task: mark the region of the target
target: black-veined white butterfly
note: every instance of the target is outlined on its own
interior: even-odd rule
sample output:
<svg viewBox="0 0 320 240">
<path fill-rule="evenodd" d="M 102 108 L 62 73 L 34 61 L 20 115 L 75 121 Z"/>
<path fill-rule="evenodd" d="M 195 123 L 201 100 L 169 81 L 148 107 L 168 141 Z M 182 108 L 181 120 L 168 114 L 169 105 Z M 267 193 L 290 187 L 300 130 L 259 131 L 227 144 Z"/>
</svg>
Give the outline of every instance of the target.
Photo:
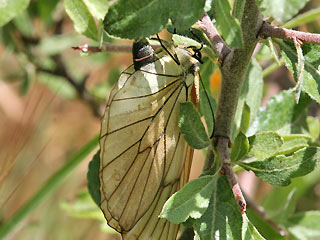
<svg viewBox="0 0 320 240">
<path fill-rule="evenodd" d="M 100 156 L 101 208 L 109 225 L 122 234 L 123 239 L 127 240 L 175 240 L 179 226 L 158 217 L 164 204 L 169 197 L 178 190 L 188 181 L 193 150 L 188 146 L 178 128 L 179 104 L 190 100 L 192 86 L 195 79 L 198 75 L 200 59 L 194 53 L 191 48 L 174 47 L 167 43 L 160 41 L 162 47 L 155 52 L 145 39 L 133 44 L 133 57 L 134 63 L 122 73 L 110 96 L 102 122 L 100 140 L 101 155 Z"/>
</svg>

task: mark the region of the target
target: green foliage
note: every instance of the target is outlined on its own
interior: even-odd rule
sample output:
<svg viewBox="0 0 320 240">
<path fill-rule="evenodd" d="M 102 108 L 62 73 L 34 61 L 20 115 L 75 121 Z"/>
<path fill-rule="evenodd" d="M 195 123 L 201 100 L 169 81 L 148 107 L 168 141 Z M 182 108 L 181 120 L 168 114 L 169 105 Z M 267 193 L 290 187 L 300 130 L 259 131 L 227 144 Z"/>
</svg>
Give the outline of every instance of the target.
<svg viewBox="0 0 320 240">
<path fill-rule="evenodd" d="M 236 137 L 231 150 L 231 155 L 230 157 L 232 162 L 234 162 L 240 160 L 248 153 L 250 146 L 248 139 L 242 132 L 239 132 L 238 136 Z"/>
<path fill-rule="evenodd" d="M 248 163 L 239 163 L 239 165 L 243 167 L 247 170 L 251 170 L 260 178 L 264 181 L 277 186 L 286 186 L 290 184 L 292 178 L 303 176 L 309 173 L 314 170 L 316 166 L 320 163 L 320 148 L 316 147 L 309 147 L 298 150 L 294 154 L 289 156 L 281 155 L 265 159 L 261 161 L 256 161 Z"/>
<path fill-rule="evenodd" d="M 294 94 L 292 90 L 284 91 L 269 100 L 268 105 L 264 108 L 260 108 L 260 109 L 255 120 L 248 130 L 248 134 L 252 134 L 256 132 L 267 131 L 276 131 L 283 134 L 297 133 L 293 127 L 302 113 L 304 113 L 306 108 L 311 101 L 307 96 L 302 95 L 298 104 L 296 104 L 295 98 Z"/>
<path fill-rule="evenodd" d="M 286 224 L 290 233 L 298 239 L 303 240 L 314 240 L 319 239 L 320 235 L 320 212 L 318 211 L 311 211 L 307 212 L 296 214 L 288 218 L 287 224 Z"/>
<path fill-rule="evenodd" d="M 168 201 L 165 204 L 160 215 L 160 217 L 168 219 L 170 221 L 178 224 L 184 222 L 189 218 L 197 219 L 201 217 L 208 207 L 212 192 L 216 184 L 217 178 L 218 177 L 207 175 L 193 180 L 189 182 L 184 186 L 182 190 L 172 195 Z"/>
<path fill-rule="evenodd" d="M 217 24 L 217 26 L 222 33 L 222 35 L 228 44 L 232 47 L 239 48 L 243 47 L 243 44 L 242 33 L 239 20 L 235 18 L 231 15 L 231 8 L 229 4 L 229 1 L 225 0 L 218 0 L 214 1 L 214 6 Z M 237 14 L 241 14 L 241 9 L 239 9 L 239 13 Z"/>
<path fill-rule="evenodd" d="M 248 138 L 250 145 L 250 149 L 249 154 L 251 154 L 258 158 L 262 159 L 270 157 L 274 155 L 277 151 L 283 144 L 283 140 L 280 135 L 275 132 L 261 132 Z"/>
<path fill-rule="evenodd" d="M 11 0 L 9 1 L 1 1 L 0 4 L 0 27 L 4 26 L 7 23 L 19 14 L 21 14 L 26 8 L 29 4 L 30 0 Z"/>
<path fill-rule="evenodd" d="M 210 202 L 206 212 L 202 216 L 200 219 L 194 220 L 193 224 L 196 234 L 202 239 L 210 240 L 217 239 L 260 239 L 264 239 L 257 231 L 253 225 L 247 220 L 245 216 L 242 216 L 238 209 L 238 206 L 234 198 L 227 179 L 222 176 L 218 176 L 220 177 L 216 177 Z"/>
<path fill-rule="evenodd" d="M 261 103 L 263 87 L 263 82 L 262 71 L 260 65 L 254 58 L 249 65 L 245 80 L 243 84 L 240 96 L 238 103 L 234 122 L 235 122 L 232 134 L 232 140 L 236 137 L 240 130 L 244 133 L 246 133 L 248 129 L 247 129 L 252 123 L 255 119 Z"/>
<path fill-rule="evenodd" d="M 267 217 L 285 229 L 290 235 L 290 239 L 320 239 L 320 211 L 308 211 L 297 213 L 299 204 L 318 181 L 320 156 L 319 138 L 320 130 L 320 120 L 316 117 L 307 116 L 308 107 L 313 100 L 320 104 L 320 79 L 319 75 L 320 53 L 319 45 L 304 43 L 300 46 L 284 41 L 269 39 L 262 43 L 267 43 L 271 51 L 263 54 L 259 52 L 249 65 L 245 80 L 242 86 L 232 133 L 231 163 L 238 169 L 252 171 L 260 179 L 275 186 L 263 200 L 261 204 L 267 212 Z M 188 144 L 193 148 L 208 151 L 214 148 L 209 137 L 214 130 L 214 115 L 217 104 L 210 91 L 210 78 L 215 69 L 222 65 L 216 61 L 210 41 L 198 28 L 192 30 L 199 39 L 189 32 L 189 28 L 202 16 L 204 9 L 212 17 L 219 32 L 231 48 L 241 48 L 245 46 L 242 37 L 241 23 L 243 18 L 245 0 L 236 1 L 220 0 L 179 0 L 174 2 L 167 0 L 121 0 L 117 1 L 81 0 L 64 0 L 64 7 L 77 32 L 96 42 L 100 41 L 102 20 L 104 30 L 109 34 L 119 38 L 136 39 L 156 34 L 167 27 L 170 33 L 177 32 L 173 37 L 174 43 L 200 48 L 199 38 L 204 44 L 202 51 L 206 54 L 200 72 L 200 114 L 190 102 L 180 104 L 179 126 Z M 56 6 L 60 6 L 58 0 L 41 0 L 37 1 L 21 0 L 0 1 L 0 11 L 1 41 L 9 50 L 15 52 L 21 68 L 17 77 L 21 78 L 20 89 L 23 94 L 27 93 L 34 80 L 46 85 L 51 91 L 64 98 L 73 99 L 78 95 L 76 89 L 60 71 L 53 71 L 60 63 L 55 58 L 69 50 L 71 46 L 76 46 L 83 38 L 78 35 L 64 34 L 56 20 Z M 197 239 L 205 240 L 220 239 L 286 239 L 263 218 L 250 208 L 247 212 L 248 218 L 240 213 L 231 188 L 226 178 L 218 174 L 217 169 L 211 169 L 216 175 L 203 175 L 187 184 L 167 201 L 161 212 L 161 217 L 175 223 L 183 223 L 194 229 Z M 53 191 L 97 144 L 96 138 L 74 156 L 46 182 L 32 198 L 9 219 L 0 226 L 0 239 L 10 233 L 49 193 Z M 91 218 L 104 221 L 98 206 L 100 202 L 99 161 L 99 151 L 93 158 L 89 165 L 87 174 L 88 190 L 80 193 L 73 202 L 62 201 L 61 208 L 71 216 L 81 218 Z M 315 9 L 298 16 L 286 23 L 303 8 L 308 0 L 257 0 L 263 15 L 288 27 L 295 27 L 314 20 L 319 16 L 319 9 Z M 295 88 L 283 91 L 270 99 L 265 107 L 261 107 L 264 84 L 260 61 L 275 61 L 279 66 L 284 63 L 292 73 L 297 83 Z M 103 100 L 110 89 L 119 77 L 120 71 L 118 67 L 109 69 L 105 77 L 108 81 L 97 84 L 86 92 L 96 99 Z M 78 73 L 82 68 L 72 62 L 69 69 L 63 69 L 64 75 L 73 71 L 83 78 L 83 73 Z M 44 34 L 37 38 L 37 26 L 55 34 Z M 281 51 L 282 59 L 278 59 L 277 49 Z M 201 120 L 202 115 L 206 124 L 207 132 Z M 106 57 L 99 62 L 110 60 Z"/>
<path fill-rule="evenodd" d="M 110 7 L 104 21 L 106 31 L 111 35 L 124 38 L 135 39 L 152 35 L 159 32 L 166 27 L 169 19 L 171 19 L 173 25 L 177 28 L 182 29 L 186 29 L 192 25 L 195 21 L 201 17 L 205 1 L 203 0 L 198 1 L 186 0 L 188 1 L 179 0 L 175 1 L 175 4 L 168 0 L 163 1 L 159 0 L 151 0 L 153 1 L 145 0 L 141 1 L 129 0 L 120 0 Z"/>
<path fill-rule="evenodd" d="M 181 132 L 185 134 L 184 137 L 185 139 L 192 148 L 197 149 L 201 149 L 207 147 L 210 143 L 210 142 L 200 118 L 200 115 L 196 110 L 194 106 L 191 102 L 187 102 L 185 103 L 181 103 L 180 106 L 179 120 L 179 124 L 178 124 L 181 131 Z"/>
<path fill-rule="evenodd" d="M 92 198 L 97 205 L 100 206 L 100 201 L 101 197 L 100 190 L 100 181 L 99 177 L 100 161 L 100 149 L 94 156 L 92 160 L 90 162 L 88 168 L 87 176 L 88 186 L 88 190 Z"/>
<path fill-rule="evenodd" d="M 288 69 L 293 72 L 295 78 L 298 83 L 302 82 L 303 91 L 307 93 L 313 100 L 320 104 L 320 76 L 319 72 L 320 60 L 319 62 L 320 56 L 320 46 L 318 45 L 310 44 L 306 43 L 301 46 L 304 58 L 304 68 L 303 75 L 299 74 L 300 68 L 298 62 L 298 58 L 294 44 L 284 41 L 278 41 L 281 49 L 282 54 L 285 60 L 285 63 Z M 298 79 L 302 77 L 301 81 Z"/>
<path fill-rule="evenodd" d="M 64 0 L 64 5 L 67 13 L 74 23 L 75 28 L 78 33 L 83 34 L 89 38 L 96 40 L 98 40 L 98 33 L 93 17 L 89 11 L 87 7 L 82 1 L 76 0 Z"/>
<path fill-rule="evenodd" d="M 102 0 L 104 1 L 98 0 L 83 0 L 86 6 L 87 6 L 89 11 L 92 15 L 93 16 L 98 19 L 104 19 L 105 16 L 108 10 L 108 0 Z"/>
<path fill-rule="evenodd" d="M 87 190 L 81 190 L 83 191 L 79 192 L 77 196 L 75 201 L 71 202 L 63 201 L 60 205 L 62 209 L 68 213 L 68 215 L 79 218 L 86 218 L 100 220 L 98 221 L 104 222 L 104 217 L 102 213 L 93 200 Z"/>
<path fill-rule="evenodd" d="M 55 75 L 43 72 L 38 74 L 39 80 L 39 82 L 46 84 L 52 91 L 63 97 L 71 99 L 75 97 L 76 96 L 76 92 L 72 85 L 63 78 Z"/>
<path fill-rule="evenodd" d="M 307 0 L 258 0 L 259 5 L 260 9 L 264 15 L 265 16 L 272 17 L 278 21 L 278 22 L 283 23 L 291 18 L 296 14 L 297 14 L 300 9 L 304 7 L 304 5 L 309 1 Z"/>
<path fill-rule="evenodd" d="M 212 133 L 214 128 L 214 114 L 216 110 L 217 106 L 216 100 L 211 96 L 210 91 L 210 85 L 209 80 L 214 68 L 213 63 L 207 58 L 204 62 L 201 67 L 200 74 L 200 106 L 200 112 L 202 116 L 204 116 L 207 128 L 207 132 L 210 137 Z"/>
</svg>

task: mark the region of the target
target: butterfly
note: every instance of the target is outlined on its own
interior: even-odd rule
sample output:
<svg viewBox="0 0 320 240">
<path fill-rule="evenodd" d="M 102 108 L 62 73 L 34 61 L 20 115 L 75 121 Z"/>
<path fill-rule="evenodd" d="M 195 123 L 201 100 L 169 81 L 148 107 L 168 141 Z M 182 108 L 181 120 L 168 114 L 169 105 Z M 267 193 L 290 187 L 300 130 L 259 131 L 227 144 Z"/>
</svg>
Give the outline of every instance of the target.
<svg viewBox="0 0 320 240">
<path fill-rule="evenodd" d="M 117 83 L 111 92 L 101 124 L 100 143 L 100 168 L 99 173 L 101 188 L 101 198 L 100 207 L 109 225 L 121 234 L 124 240 L 175 240 L 178 232 L 178 226 L 164 219 L 158 218 L 163 206 L 170 196 L 181 188 L 188 181 L 193 154 L 193 150 L 188 146 L 179 130 L 178 124 L 179 104 L 183 102 L 190 101 L 193 83 L 198 76 L 199 66 L 201 61 L 197 51 L 192 48 L 176 47 L 169 43 L 159 39 L 161 46 L 155 52 L 146 39 L 142 39 L 133 43 L 133 64 L 123 71 Z"/>
</svg>

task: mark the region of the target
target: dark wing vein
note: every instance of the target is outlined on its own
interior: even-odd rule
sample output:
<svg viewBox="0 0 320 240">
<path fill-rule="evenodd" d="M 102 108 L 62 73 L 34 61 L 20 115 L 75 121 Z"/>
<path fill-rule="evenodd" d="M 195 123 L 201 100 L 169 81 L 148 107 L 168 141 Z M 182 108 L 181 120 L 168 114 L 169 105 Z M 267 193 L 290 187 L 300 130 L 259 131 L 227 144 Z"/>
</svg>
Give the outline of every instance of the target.
<svg viewBox="0 0 320 240">
<path fill-rule="evenodd" d="M 115 101 L 121 101 L 125 100 L 140 99 L 145 97 L 149 97 L 157 94 L 161 92 L 161 91 L 168 90 L 166 89 L 172 85 L 174 85 L 177 81 L 181 80 L 181 78 L 177 78 L 177 79 L 171 82 L 169 82 L 171 83 L 167 85 L 160 89 L 160 90 L 153 93 L 139 96 L 133 97 L 124 98 L 112 100 Z"/>
<path fill-rule="evenodd" d="M 141 144 L 141 141 L 150 127 L 153 122 L 153 121 L 161 111 L 166 104 L 171 98 L 178 89 L 182 86 L 184 86 L 181 84 L 179 85 L 178 85 L 176 89 L 174 89 L 167 99 L 165 101 L 159 108 L 154 115 L 143 120 L 149 120 L 147 119 L 151 118 L 151 120 L 148 126 L 143 134 L 139 140 L 134 143 L 126 149 L 113 159 L 100 170 L 102 170 L 118 158 L 123 154 L 133 147 L 135 145 L 140 142 Z M 140 120 L 138 121 L 137 121 L 124 127 L 114 130 L 103 135 L 104 136 L 106 136 L 110 134 L 130 126 L 134 125 L 142 121 Z M 104 144 L 105 144 L 106 139 L 105 137 Z M 140 154 L 143 151 L 139 151 Z M 178 98 L 180 94 L 179 92 L 178 96 Z M 131 162 L 134 163 L 134 162 L 135 161 Z M 181 90 L 180 91 L 181 93 Z M 101 138 L 102 140 L 102 137 Z M 140 150 L 140 147 L 139 148 Z"/>
</svg>

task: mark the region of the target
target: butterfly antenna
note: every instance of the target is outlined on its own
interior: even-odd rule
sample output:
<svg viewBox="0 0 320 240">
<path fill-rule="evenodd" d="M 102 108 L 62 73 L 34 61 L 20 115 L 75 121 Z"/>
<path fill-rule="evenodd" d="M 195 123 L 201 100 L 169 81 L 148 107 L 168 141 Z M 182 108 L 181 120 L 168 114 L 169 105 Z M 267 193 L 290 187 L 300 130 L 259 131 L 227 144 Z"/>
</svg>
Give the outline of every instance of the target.
<svg viewBox="0 0 320 240">
<path fill-rule="evenodd" d="M 156 33 L 157 39 L 159 42 L 161 46 L 169 55 L 179 66 L 180 64 L 179 60 L 172 55 L 164 45 L 159 37 L 158 33 L 157 35 Z"/>
<path fill-rule="evenodd" d="M 201 84 L 207 99 L 209 104 L 210 109 L 212 114 L 213 122 L 213 127 L 212 132 L 210 138 L 211 139 L 213 138 L 215 126 L 215 119 L 214 114 L 213 107 L 211 103 L 210 99 L 205 87 L 200 74 L 199 73 L 200 82 Z"/>
</svg>

